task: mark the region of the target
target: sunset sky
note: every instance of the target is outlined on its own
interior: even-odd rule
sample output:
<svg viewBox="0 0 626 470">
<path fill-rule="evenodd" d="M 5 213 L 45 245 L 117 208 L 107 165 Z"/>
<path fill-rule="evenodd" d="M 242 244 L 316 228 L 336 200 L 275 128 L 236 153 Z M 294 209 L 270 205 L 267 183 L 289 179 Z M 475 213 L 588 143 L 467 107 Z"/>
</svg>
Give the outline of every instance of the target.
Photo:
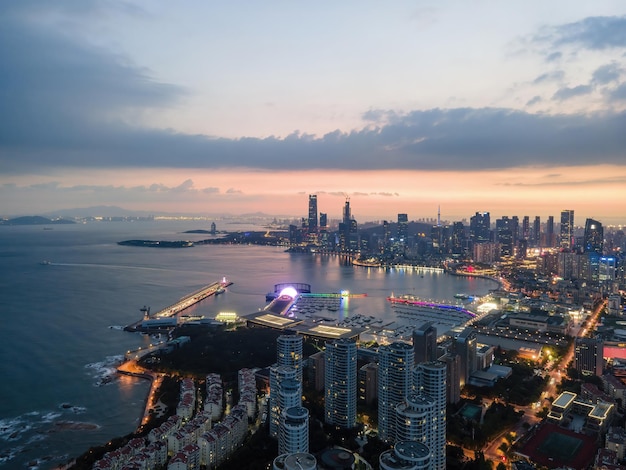
<svg viewBox="0 0 626 470">
<path fill-rule="evenodd" d="M 0 3 L 0 217 L 48 213 L 62 209 L 103 205 L 162 213 L 307 215 L 308 194 L 318 194 L 319 210 L 337 218 L 348 196 L 356 220 L 395 219 L 398 212 L 406 212 L 411 220 L 436 216 L 439 205 L 444 221 L 467 219 L 476 211 L 491 211 L 492 219 L 504 215 L 557 216 L 562 209 L 575 209 L 577 225 L 591 216 L 607 224 L 626 223 L 626 4 L 622 1 L 419 1 L 267 2 L 24 0 Z"/>
</svg>

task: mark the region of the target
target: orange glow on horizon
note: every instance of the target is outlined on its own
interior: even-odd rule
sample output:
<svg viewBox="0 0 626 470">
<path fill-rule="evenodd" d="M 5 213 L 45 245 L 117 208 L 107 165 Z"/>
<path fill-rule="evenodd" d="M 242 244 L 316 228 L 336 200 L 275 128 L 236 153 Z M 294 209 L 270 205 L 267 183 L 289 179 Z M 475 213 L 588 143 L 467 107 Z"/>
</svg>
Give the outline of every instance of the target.
<svg viewBox="0 0 626 470">
<path fill-rule="evenodd" d="M 345 198 L 349 196 L 354 217 L 360 222 L 385 219 L 394 220 L 398 213 L 407 213 L 410 220 L 436 217 L 439 205 L 443 221 L 467 220 L 475 211 L 490 211 L 492 218 L 506 215 L 557 216 L 564 207 L 576 210 L 576 223 L 586 217 L 593 217 L 610 224 L 626 222 L 626 166 L 597 165 L 582 167 L 539 167 L 475 171 L 353 170 L 261 171 L 249 169 L 211 170 L 166 169 L 140 170 L 104 170 L 88 174 L 67 172 L 49 177 L 30 177 L 22 182 L 14 181 L 15 185 L 44 183 L 52 178 L 60 178 L 59 188 L 82 187 L 70 194 L 73 200 L 89 201 L 90 185 L 101 186 L 110 185 L 111 193 L 123 193 L 119 201 L 98 202 L 131 209 L 179 213 L 230 214 L 238 215 L 259 212 L 271 215 L 300 217 L 306 215 L 309 194 L 318 194 L 318 211 L 327 213 L 330 218 L 340 218 Z M 76 207 L 75 203 L 58 207 Z"/>
</svg>

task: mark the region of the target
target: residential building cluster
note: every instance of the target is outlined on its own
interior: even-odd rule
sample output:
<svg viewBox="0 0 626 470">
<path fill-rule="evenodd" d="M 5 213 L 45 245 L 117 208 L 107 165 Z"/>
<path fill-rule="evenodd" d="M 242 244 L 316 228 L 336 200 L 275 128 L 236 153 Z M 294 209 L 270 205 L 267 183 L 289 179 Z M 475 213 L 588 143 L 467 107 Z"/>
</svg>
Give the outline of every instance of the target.
<svg viewBox="0 0 626 470">
<path fill-rule="evenodd" d="M 206 379 L 207 400 L 202 411 L 197 411 L 196 384 L 191 378 L 183 378 L 180 383 L 180 392 L 176 413 L 159 426 L 151 430 L 146 438 L 134 438 L 121 448 L 107 453 L 93 465 L 94 470 L 146 470 L 160 467 L 167 464 L 168 470 L 186 470 L 204 467 L 208 469 L 215 468 L 232 454 L 242 443 L 248 431 L 249 419 L 256 414 L 256 380 L 253 370 L 244 369 L 238 372 L 240 401 L 230 409 L 229 413 L 223 416 L 224 410 L 222 382 L 221 377 L 216 374 L 209 374 Z M 216 421 L 222 416 L 222 421 Z"/>
</svg>

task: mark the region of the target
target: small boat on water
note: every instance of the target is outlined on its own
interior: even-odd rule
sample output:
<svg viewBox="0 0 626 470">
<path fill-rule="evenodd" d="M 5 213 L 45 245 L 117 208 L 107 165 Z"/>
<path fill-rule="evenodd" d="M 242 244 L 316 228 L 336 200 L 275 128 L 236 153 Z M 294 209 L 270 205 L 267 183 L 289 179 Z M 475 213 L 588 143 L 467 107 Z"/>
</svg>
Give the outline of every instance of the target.
<svg viewBox="0 0 626 470">
<path fill-rule="evenodd" d="M 471 296 L 465 293 L 458 293 L 453 296 L 458 299 L 466 300 L 470 299 Z"/>
<path fill-rule="evenodd" d="M 51 262 L 47 260 L 44 260 L 39 263 L 41 265 L 50 265 L 51 263 Z"/>
</svg>

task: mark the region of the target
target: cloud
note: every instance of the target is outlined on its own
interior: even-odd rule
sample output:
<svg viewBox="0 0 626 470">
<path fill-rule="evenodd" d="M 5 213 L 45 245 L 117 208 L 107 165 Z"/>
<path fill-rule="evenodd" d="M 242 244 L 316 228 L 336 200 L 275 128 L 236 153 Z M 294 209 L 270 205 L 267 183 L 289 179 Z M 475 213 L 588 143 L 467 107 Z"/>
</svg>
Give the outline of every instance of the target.
<svg viewBox="0 0 626 470">
<path fill-rule="evenodd" d="M 594 71 L 592 75 L 592 83 L 599 85 L 605 85 L 614 82 L 619 81 L 620 77 L 624 70 L 620 65 L 613 61 L 612 63 L 601 66 Z"/>
<path fill-rule="evenodd" d="M 613 89 L 608 92 L 608 95 L 609 101 L 622 101 L 622 102 L 626 101 L 626 81 L 625 83 L 621 83 L 620 85 Z"/>
<path fill-rule="evenodd" d="M 570 45 L 595 50 L 626 47 L 626 16 L 620 17 L 589 17 L 579 21 L 563 25 L 552 28 L 547 38 L 557 47 L 564 45 Z"/>
<path fill-rule="evenodd" d="M 564 77 L 564 71 L 560 70 L 549 72 L 542 74 L 533 80 L 532 84 L 538 84 L 555 81 L 561 81 Z"/>
<path fill-rule="evenodd" d="M 562 57 L 562 53 L 557 51 L 558 52 L 553 52 L 549 54 L 545 57 L 545 60 L 548 62 L 554 62 L 560 60 Z"/>
<path fill-rule="evenodd" d="M 542 98 L 538 95 L 536 95 L 526 103 L 526 106 L 532 106 L 541 102 L 542 102 Z"/>
<path fill-rule="evenodd" d="M 507 183 L 509 182 L 501 183 L 496 183 L 496 185 L 501 186 L 528 187 L 537 187 L 576 186 L 591 186 L 601 184 L 601 185 L 612 184 L 620 184 L 626 183 L 626 175 L 616 176 L 584 180 L 572 181 L 561 181 L 531 182 L 529 183 L 525 182 Z"/>
<path fill-rule="evenodd" d="M 503 108 L 464 108 L 417 110 L 403 113 L 390 109 L 370 109 L 363 114 L 367 127 L 350 131 L 334 131 L 319 137 L 296 131 L 282 139 L 276 137 L 231 139 L 179 133 L 175 131 L 142 127 L 128 117 L 175 105 L 186 94 L 182 88 L 153 80 L 149 72 L 106 50 L 75 40 L 53 28 L 35 27 L 17 7 L 11 14 L 0 15 L 0 141 L 0 166 L 3 176 L 53 169 L 142 168 L 175 168 L 190 169 L 246 168 L 273 171 L 283 170 L 334 169 L 476 170 L 516 167 L 527 165 L 584 165 L 590 162 L 622 164 L 626 148 L 626 113 L 553 115 L 535 114 Z M 174 189 L 157 183 L 136 190 L 144 193 L 197 192 L 190 179 Z M 589 92 L 589 84 L 557 91 L 554 98 L 562 100 Z M 616 68 L 597 69 L 597 80 L 611 80 Z M 612 91 L 615 99 L 626 99 L 626 89 L 621 86 Z M 540 81 L 559 79 L 557 71 L 536 78 Z M 566 35 L 557 28 L 553 34 L 563 42 Z M 227 193 L 239 192 L 231 187 Z"/>
<path fill-rule="evenodd" d="M 560 88 L 553 96 L 553 99 L 563 101 L 574 97 L 581 96 L 589 94 L 593 91 L 593 87 L 589 85 L 580 85 L 571 88 L 567 87 Z"/>
<path fill-rule="evenodd" d="M 136 111 L 171 106 L 185 94 L 184 90 L 176 86 L 157 82 L 151 79 L 149 72 L 131 63 L 128 59 L 71 37 L 51 26 L 43 26 L 31 20 L 26 8 L 31 2 L 16 6 L 13 2 L 5 2 L 0 17 L 0 119 L 11 124 L 0 128 L 0 140 L 6 146 L 19 146 L 23 140 L 30 139 L 32 148 L 44 148 L 50 145 L 64 146 L 68 151 L 85 139 L 91 139 L 94 143 L 111 136 L 100 132 L 102 124 L 112 128 L 112 123 L 122 121 Z M 80 2 L 59 2 L 59 8 Z"/>
</svg>

